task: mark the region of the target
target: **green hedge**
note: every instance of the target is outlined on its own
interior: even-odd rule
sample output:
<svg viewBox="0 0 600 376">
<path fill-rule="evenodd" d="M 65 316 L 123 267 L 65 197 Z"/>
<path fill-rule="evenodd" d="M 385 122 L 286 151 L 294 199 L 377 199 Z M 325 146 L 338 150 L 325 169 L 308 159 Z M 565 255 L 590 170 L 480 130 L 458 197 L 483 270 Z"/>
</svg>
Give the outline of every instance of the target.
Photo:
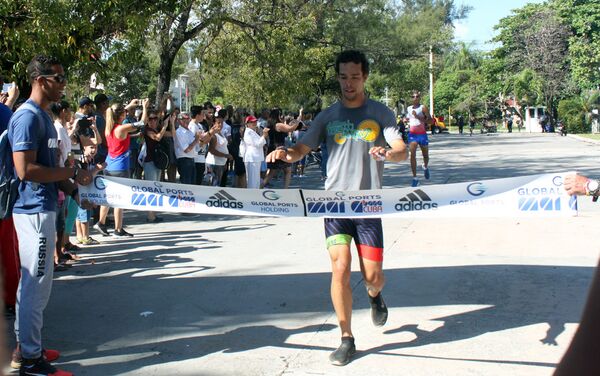
<svg viewBox="0 0 600 376">
<path fill-rule="evenodd" d="M 585 111 L 582 105 L 581 99 L 577 98 L 567 99 L 559 101 L 558 110 L 559 119 L 563 121 L 566 126 L 569 133 L 586 133 L 590 132 L 590 125 L 586 123 L 585 118 L 586 116 Z"/>
</svg>

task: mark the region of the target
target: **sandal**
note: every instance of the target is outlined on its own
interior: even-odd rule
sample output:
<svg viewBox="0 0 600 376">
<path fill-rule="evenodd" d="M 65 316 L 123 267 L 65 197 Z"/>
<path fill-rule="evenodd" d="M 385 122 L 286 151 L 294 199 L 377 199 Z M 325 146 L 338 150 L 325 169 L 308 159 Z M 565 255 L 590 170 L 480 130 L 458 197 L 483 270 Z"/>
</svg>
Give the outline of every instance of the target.
<svg viewBox="0 0 600 376">
<path fill-rule="evenodd" d="M 65 243 L 64 248 L 66 251 L 73 251 L 75 252 L 80 250 L 81 248 L 78 246 L 70 242 L 66 242 L 68 243 Z"/>
<path fill-rule="evenodd" d="M 68 270 L 71 266 L 62 262 L 59 262 L 57 265 L 55 262 L 54 267 L 54 272 L 60 272 Z"/>
<path fill-rule="evenodd" d="M 80 257 L 71 253 L 67 252 L 61 252 L 59 255 L 59 260 L 70 261 L 75 261 L 80 260 Z"/>
</svg>

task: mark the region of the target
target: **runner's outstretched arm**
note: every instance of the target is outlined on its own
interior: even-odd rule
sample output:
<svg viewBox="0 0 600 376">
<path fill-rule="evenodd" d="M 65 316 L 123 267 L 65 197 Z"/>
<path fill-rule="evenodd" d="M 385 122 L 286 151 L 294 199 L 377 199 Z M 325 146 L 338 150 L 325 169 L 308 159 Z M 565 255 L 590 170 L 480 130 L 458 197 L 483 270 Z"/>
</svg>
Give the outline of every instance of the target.
<svg viewBox="0 0 600 376">
<path fill-rule="evenodd" d="M 266 163 L 273 163 L 278 160 L 284 161 L 288 163 L 292 163 L 297 161 L 301 159 L 306 155 L 313 149 L 301 143 L 298 143 L 292 147 L 287 148 L 283 147 L 280 147 L 270 153 L 266 157 Z"/>
<path fill-rule="evenodd" d="M 384 147 L 374 147 L 369 150 L 369 154 L 374 158 L 378 160 L 384 157 L 386 161 L 395 162 L 399 162 L 407 159 L 408 155 L 407 149 L 405 144 L 402 139 L 398 139 L 390 142 L 391 149 L 387 149 Z"/>
</svg>

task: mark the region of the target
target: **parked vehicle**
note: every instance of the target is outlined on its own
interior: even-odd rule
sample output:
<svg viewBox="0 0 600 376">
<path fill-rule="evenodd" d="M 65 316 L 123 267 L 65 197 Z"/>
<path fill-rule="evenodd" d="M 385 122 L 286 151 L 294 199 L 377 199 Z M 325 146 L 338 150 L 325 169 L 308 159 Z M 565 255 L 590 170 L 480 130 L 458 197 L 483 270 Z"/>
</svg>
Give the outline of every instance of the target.
<svg viewBox="0 0 600 376">
<path fill-rule="evenodd" d="M 439 133 L 449 133 L 449 131 L 444 121 L 445 120 L 444 116 L 436 117 L 434 115 L 433 120 L 434 118 L 434 123 L 431 127 L 431 132 L 432 134 Z"/>
</svg>

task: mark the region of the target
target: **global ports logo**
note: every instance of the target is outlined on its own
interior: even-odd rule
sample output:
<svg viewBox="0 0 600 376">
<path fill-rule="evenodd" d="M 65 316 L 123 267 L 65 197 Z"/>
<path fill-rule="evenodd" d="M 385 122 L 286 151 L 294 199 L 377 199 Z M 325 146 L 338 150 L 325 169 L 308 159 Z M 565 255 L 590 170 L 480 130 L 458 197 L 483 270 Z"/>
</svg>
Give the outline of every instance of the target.
<svg viewBox="0 0 600 376">
<path fill-rule="evenodd" d="M 329 214 L 344 213 L 346 212 L 345 203 L 343 202 L 309 202 L 307 205 L 307 209 L 308 213 L 315 214 Z"/>
<path fill-rule="evenodd" d="M 484 194 L 487 190 L 487 189 L 483 183 L 479 182 L 475 182 L 468 185 L 466 189 L 467 189 L 467 192 L 473 196 L 480 196 Z"/>
<path fill-rule="evenodd" d="M 438 208 L 438 204 L 432 201 L 431 197 L 426 194 L 425 192 L 419 189 L 408 194 L 404 197 L 399 199 L 399 202 L 395 206 L 396 211 L 402 211 L 400 212 L 411 211 L 430 210 L 434 210 Z"/>
<path fill-rule="evenodd" d="M 274 201 L 278 200 L 281 196 L 276 193 L 275 191 L 271 190 L 266 190 L 262 192 L 263 197 L 267 199 L 268 200 Z"/>
<path fill-rule="evenodd" d="M 543 198 L 535 197 L 524 197 L 519 199 L 519 210 L 527 212 L 536 211 L 561 211 L 561 198 L 555 198 L 541 197 Z M 571 202 L 569 206 L 572 206 Z"/>
<path fill-rule="evenodd" d="M 94 186 L 99 190 L 105 190 L 106 186 L 104 182 L 104 178 L 101 176 L 96 176 L 94 179 Z"/>
</svg>

